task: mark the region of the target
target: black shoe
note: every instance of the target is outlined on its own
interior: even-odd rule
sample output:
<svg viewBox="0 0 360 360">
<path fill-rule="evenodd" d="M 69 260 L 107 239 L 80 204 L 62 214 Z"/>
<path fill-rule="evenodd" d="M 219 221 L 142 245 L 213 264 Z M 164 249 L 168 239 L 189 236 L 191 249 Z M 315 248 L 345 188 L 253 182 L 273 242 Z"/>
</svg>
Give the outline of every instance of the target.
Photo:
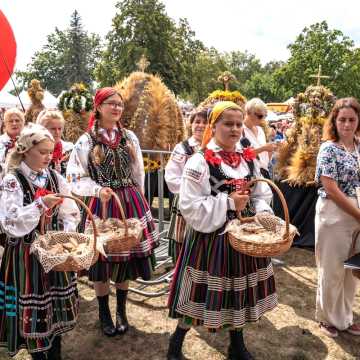
<svg viewBox="0 0 360 360">
<path fill-rule="evenodd" d="M 52 346 L 48 352 L 47 357 L 48 360 L 62 360 L 61 353 L 61 336 L 58 335 L 57 337 L 56 335 L 53 341 Z"/>
<path fill-rule="evenodd" d="M 31 353 L 32 360 L 46 360 L 48 359 L 46 355 L 46 352 L 37 352 L 35 353 Z"/>
<path fill-rule="evenodd" d="M 242 330 L 238 331 L 234 330 L 230 330 L 229 332 L 230 336 L 230 344 L 228 350 L 228 360 L 254 360 L 254 358 L 246 348 L 244 343 L 243 334 Z"/>
<path fill-rule="evenodd" d="M 129 327 L 129 326 L 126 314 L 126 302 L 128 290 L 117 289 L 116 292 L 117 301 L 116 318 L 116 329 L 117 333 L 121 335 L 127 332 Z"/>
<path fill-rule="evenodd" d="M 167 354 L 167 360 L 183 360 L 182 347 L 185 336 L 189 329 L 184 329 L 178 326 L 177 327 L 175 331 L 171 336 L 169 342 L 169 346 Z"/>
<path fill-rule="evenodd" d="M 101 329 L 104 335 L 111 337 L 116 335 L 116 329 L 113 322 L 110 311 L 109 306 L 109 295 L 104 295 L 106 296 L 99 296 L 97 297 L 99 304 L 99 317 Z"/>
</svg>

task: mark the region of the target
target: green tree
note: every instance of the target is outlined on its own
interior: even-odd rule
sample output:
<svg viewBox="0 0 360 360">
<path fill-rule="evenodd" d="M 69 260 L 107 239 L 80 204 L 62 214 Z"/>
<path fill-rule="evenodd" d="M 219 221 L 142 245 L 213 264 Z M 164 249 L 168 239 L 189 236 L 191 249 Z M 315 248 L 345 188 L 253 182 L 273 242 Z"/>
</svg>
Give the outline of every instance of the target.
<svg viewBox="0 0 360 360">
<path fill-rule="evenodd" d="M 244 87 L 244 93 L 248 99 L 255 97 L 259 97 L 266 102 L 282 102 L 291 96 L 291 92 L 288 92 L 277 78 L 277 73 L 281 70 L 285 63 L 280 61 L 271 61 L 264 66 L 258 71 L 254 72 L 249 79 L 245 82 Z"/>
<path fill-rule="evenodd" d="M 229 71 L 236 77 L 236 81 L 229 86 L 234 90 L 239 90 L 244 93 L 245 87 L 245 83 L 256 73 L 261 72 L 262 68 L 260 60 L 254 55 L 247 52 L 235 51 L 224 54 L 224 59 L 227 65 Z"/>
<path fill-rule="evenodd" d="M 56 28 L 54 32 L 47 37 L 47 42 L 40 51 L 36 52 L 26 70 L 16 72 L 17 81 L 20 82 L 20 88 L 26 88 L 31 79 L 36 78 L 41 81 L 44 88 L 57 95 L 63 90 L 67 89 L 75 82 L 82 82 L 91 87 L 94 79 L 93 72 L 100 54 L 100 39 L 98 35 L 92 34 L 88 34 L 83 28 L 79 13 L 75 10 L 71 16 L 70 27 L 62 31 Z"/>
<path fill-rule="evenodd" d="M 112 30 L 106 35 L 107 43 L 100 62 L 96 70 L 96 75 L 102 86 L 112 85 L 137 69 L 137 63 L 143 53 L 150 62 L 148 72 L 159 74 L 167 86 L 177 94 L 191 90 L 193 70 L 196 59 L 195 53 L 204 47 L 201 42 L 196 40 L 193 32 L 185 19 L 181 19 L 178 26 L 166 13 L 164 4 L 157 0 L 124 0 L 116 4 L 117 12 L 112 22 Z"/>
<path fill-rule="evenodd" d="M 190 92 L 183 94 L 183 97 L 188 99 L 195 104 L 197 104 L 204 100 L 211 92 L 222 87 L 222 86 L 217 80 L 219 75 L 228 69 L 223 55 L 214 48 L 210 48 L 198 52 L 196 56 L 196 62 L 193 70 L 192 84 Z"/>
<path fill-rule="evenodd" d="M 360 96 L 360 84 L 351 84 L 351 79 L 358 78 L 358 74 L 359 62 L 358 51 L 354 51 L 354 44 L 352 40 L 346 36 L 339 30 L 329 28 L 327 22 L 323 22 L 314 24 L 309 27 L 306 27 L 293 43 L 288 46 L 291 55 L 287 63 L 276 74 L 276 80 L 280 86 L 284 86 L 288 92 L 294 94 L 304 91 L 309 84 L 314 83 L 315 80 L 310 78 L 310 75 L 317 73 L 319 64 L 322 66 L 322 71 L 325 75 L 329 75 L 331 79 L 323 80 L 322 83 L 328 87 L 339 97 L 352 95 L 356 96 Z"/>
</svg>

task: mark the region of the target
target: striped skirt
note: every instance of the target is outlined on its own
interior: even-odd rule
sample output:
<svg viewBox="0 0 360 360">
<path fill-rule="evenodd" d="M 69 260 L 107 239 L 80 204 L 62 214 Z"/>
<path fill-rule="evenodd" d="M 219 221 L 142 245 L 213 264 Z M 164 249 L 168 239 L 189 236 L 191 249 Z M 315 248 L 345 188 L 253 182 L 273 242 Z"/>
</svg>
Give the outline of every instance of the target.
<svg viewBox="0 0 360 360">
<path fill-rule="evenodd" d="M 25 348 L 31 353 L 42 351 L 49 349 L 55 336 L 66 332 L 74 328 L 78 313 L 78 294 L 76 286 L 76 277 L 74 273 L 59 272 L 51 271 L 46 274 L 35 256 L 29 253 L 30 247 L 20 239 L 14 244 L 6 244 L 1 264 L 0 279 L 0 347 L 6 347 L 10 356 L 14 356 L 21 348 Z"/>
<path fill-rule="evenodd" d="M 175 197 L 172 205 L 170 222 L 168 231 L 167 236 L 169 242 L 168 249 L 168 255 L 171 256 L 173 262 L 175 265 L 180 253 L 181 248 L 184 241 L 185 233 L 186 223 L 178 207 L 179 201 L 179 196 L 178 193 Z"/>
<path fill-rule="evenodd" d="M 264 313 L 277 306 L 277 295 L 275 289 L 275 283 L 272 265 L 270 258 L 258 258 L 247 256 L 236 251 L 231 247 L 226 235 L 221 235 L 223 228 L 213 233 L 208 234 L 196 232 L 192 228 L 187 231 L 186 238 L 180 253 L 173 279 L 168 304 L 170 310 L 168 315 L 173 318 L 183 318 L 187 324 L 195 326 L 202 325 L 210 330 L 215 330 L 223 328 L 241 328 L 247 322 L 257 321 Z"/>
<path fill-rule="evenodd" d="M 120 283 L 127 280 L 134 280 L 139 277 L 145 280 L 149 280 L 156 263 L 154 253 L 154 249 L 158 244 L 158 234 L 148 205 L 143 195 L 134 187 L 125 187 L 120 189 L 116 190 L 122 205 L 126 218 L 136 218 L 140 219 L 144 227 L 142 240 L 138 246 L 129 251 L 125 251 L 115 255 L 110 255 L 106 258 L 100 254 L 98 261 L 89 269 L 89 279 L 92 281 L 98 281 L 105 282 L 110 279 L 116 283 Z M 107 216 L 110 218 L 121 218 L 119 208 L 115 200 L 111 199 L 107 205 Z M 100 217 L 102 213 L 100 198 L 91 198 L 88 203 L 92 213 Z M 83 218 L 83 225 L 85 222 L 85 212 Z"/>
</svg>

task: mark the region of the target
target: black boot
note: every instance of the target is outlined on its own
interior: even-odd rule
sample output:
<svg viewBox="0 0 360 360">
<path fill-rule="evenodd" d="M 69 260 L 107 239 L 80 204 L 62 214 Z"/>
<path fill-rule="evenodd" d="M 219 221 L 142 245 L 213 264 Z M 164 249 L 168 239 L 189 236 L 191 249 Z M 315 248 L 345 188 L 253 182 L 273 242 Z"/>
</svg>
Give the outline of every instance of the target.
<svg viewBox="0 0 360 360">
<path fill-rule="evenodd" d="M 116 318 L 116 329 L 118 334 L 123 334 L 127 332 L 129 326 L 126 314 L 126 302 L 128 290 L 117 289 L 116 292 L 117 301 Z"/>
<path fill-rule="evenodd" d="M 254 358 L 246 348 L 244 342 L 243 335 L 243 331 L 230 330 L 229 332 L 230 336 L 230 345 L 228 351 L 228 359 L 231 360 L 254 360 Z"/>
<path fill-rule="evenodd" d="M 33 360 L 46 360 L 48 359 L 46 355 L 46 352 L 39 352 L 35 353 L 31 353 L 31 356 Z"/>
<path fill-rule="evenodd" d="M 52 346 L 48 352 L 47 357 L 48 360 L 60 360 L 62 359 L 61 354 L 61 337 L 59 334 L 57 337 L 56 335 L 53 341 Z"/>
<path fill-rule="evenodd" d="M 184 329 L 178 326 L 177 327 L 175 331 L 171 336 L 169 342 L 169 346 L 167 354 L 167 360 L 183 360 L 182 347 L 185 336 L 189 329 Z"/>
<path fill-rule="evenodd" d="M 101 329 L 105 336 L 115 336 L 116 334 L 116 329 L 113 322 L 110 311 L 109 306 L 109 295 L 104 295 L 106 296 L 99 296 L 97 297 L 99 305 L 99 317 Z"/>
</svg>

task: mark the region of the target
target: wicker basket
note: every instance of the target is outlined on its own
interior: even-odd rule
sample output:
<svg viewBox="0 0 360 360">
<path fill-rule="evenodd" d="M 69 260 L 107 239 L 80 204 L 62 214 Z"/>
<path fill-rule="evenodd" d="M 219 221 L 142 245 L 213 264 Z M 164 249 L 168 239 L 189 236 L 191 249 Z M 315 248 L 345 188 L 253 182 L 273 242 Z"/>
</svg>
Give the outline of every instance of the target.
<svg viewBox="0 0 360 360">
<path fill-rule="evenodd" d="M 255 241 L 244 241 L 235 233 L 231 231 L 228 232 L 229 241 L 232 247 L 236 250 L 247 255 L 255 257 L 268 257 L 281 255 L 287 251 L 291 247 L 293 239 L 297 233 L 296 228 L 292 226 L 292 231 L 290 231 L 289 214 L 287 205 L 284 197 L 280 189 L 270 180 L 263 178 L 253 179 L 246 184 L 246 188 L 250 188 L 254 184 L 258 182 L 266 182 L 275 190 L 279 197 L 283 207 L 285 218 L 285 228 L 284 232 L 280 237 L 279 241 L 267 243 Z M 255 217 L 249 217 L 247 218 L 240 218 L 232 221 L 244 223 L 250 223 L 255 221 Z M 267 236 L 271 237 L 276 234 L 270 231 L 267 231 Z"/>
<path fill-rule="evenodd" d="M 349 258 L 357 254 L 356 248 L 357 240 L 360 234 L 360 229 L 355 231 L 354 232 L 352 238 L 352 243 L 351 248 L 349 254 Z M 360 270 L 354 269 L 352 271 L 353 276 L 359 279 L 360 279 Z"/>
<path fill-rule="evenodd" d="M 91 220 L 93 228 L 93 237 L 84 234 L 75 232 L 53 231 L 45 232 L 45 214 L 42 215 L 40 221 L 40 234 L 34 241 L 31 246 L 31 252 L 36 254 L 45 271 L 47 272 L 51 270 L 61 272 L 86 270 L 98 260 L 98 251 L 96 250 L 97 232 L 93 216 L 91 212 L 84 202 L 77 198 L 71 196 L 56 194 L 55 195 L 62 198 L 68 198 L 74 200 L 84 208 Z M 74 254 L 50 254 L 48 248 L 57 243 L 64 243 L 68 242 L 70 238 L 76 240 L 78 244 L 87 243 L 86 249 L 80 255 Z"/>
<path fill-rule="evenodd" d="M 106 203 L 102 203 L 102 214 L 103 220 L 99 219 L 95 220 L 98 225 L 97 227 L 99 244 L 102 242 L 104 250 L 107 255 L 115 255 L 124 252 L 129 251 L 140 244 L 143 232 L 143 226 L 140 220 L 135 218 L 127 219 L 125 217 L 124 211 L 120 200 L 117 194 L 112 191 L 112 195 L 117 203 L 121 215 L 121 219 L 117 219 L 107 218 L 106 209 Z M 109 232 L 102 232 L 101 228 L 110 220 L 113 224 L 113 226 L 118 226 L 117 230 L 109 234 Z M 91 233 L 91 229 L 87 229 L 86 234 Z"/>
</svg>

